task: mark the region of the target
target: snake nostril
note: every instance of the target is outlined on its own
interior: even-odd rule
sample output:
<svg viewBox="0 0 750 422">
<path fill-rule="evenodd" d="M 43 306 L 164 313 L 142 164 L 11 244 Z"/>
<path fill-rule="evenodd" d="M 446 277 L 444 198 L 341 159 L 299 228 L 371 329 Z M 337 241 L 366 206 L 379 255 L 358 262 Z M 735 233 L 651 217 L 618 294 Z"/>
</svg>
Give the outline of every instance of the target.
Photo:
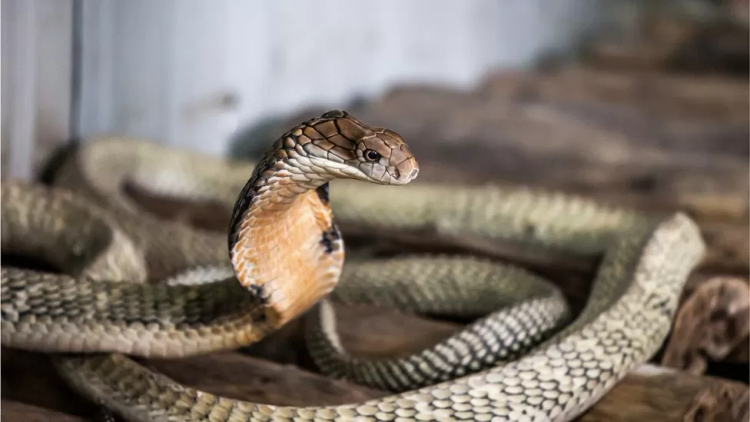
<svg viewBox="0 0 750 422">
<path fill-rule="evenodd" d="M 420 169 L 414 168 L 409 175 L 409 179 L 413 179 L 412 180 L 416 178 L 418 174 L 419 170 Z"/>
</svg>

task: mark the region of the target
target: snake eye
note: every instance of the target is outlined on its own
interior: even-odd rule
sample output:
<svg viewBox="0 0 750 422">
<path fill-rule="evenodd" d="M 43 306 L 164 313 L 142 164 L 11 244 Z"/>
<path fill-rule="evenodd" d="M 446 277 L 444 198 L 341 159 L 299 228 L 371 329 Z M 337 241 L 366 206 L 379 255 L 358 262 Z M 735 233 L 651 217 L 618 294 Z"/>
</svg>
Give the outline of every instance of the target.
<svg viewBox="0 0 750 422">
<path fill-rule="evenodd" d="M 368 161 L 375 161 L 379 160 L 381 156 L 380 155 L 379 153 L 373 150 L 367 150 L 364 155 Z"/>
</svg>

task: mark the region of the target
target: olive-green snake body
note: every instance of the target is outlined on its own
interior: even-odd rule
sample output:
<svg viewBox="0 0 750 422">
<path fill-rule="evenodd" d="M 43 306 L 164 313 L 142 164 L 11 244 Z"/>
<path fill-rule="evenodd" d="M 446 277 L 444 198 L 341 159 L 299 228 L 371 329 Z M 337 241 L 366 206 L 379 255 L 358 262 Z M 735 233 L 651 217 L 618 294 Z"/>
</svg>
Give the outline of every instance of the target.
<svg viewBox="0 0 750 422">
<path fill-rule="evenodd" d="M 316 189 L 323 184 L 283 166 L 291 157 L 317 172 L 325 153 L 313 148 L 297 148 L 302 142 L 342 157 L 333 179 L 348 178 L 404 185 L 416 174 L 411 157 L 395 133 L 366 126 L 345 113 L 330 112 L 281 136 L 247 182 L 253 164 L 229 163 L 148 143 L 109 138 L 87 144 L 69 164 L 59 182 L 77 193 L 8 181 L 2 185 L 2 252 L 42 257 L 71 276 L 2 267 L 2 343 L 6 346 L 49 352 L 75 352 L 54 357 L 61 374 L 79 391 L 133 421 L 251 421 L 376 420 L 567 421 L 586 410 L 634 367 L 650 358 L 667 336 L 682 287 L 705 250 L 697 226 L 683 213 L 660 219 L 574 197 L 532 190 L 430 185 L 385 186 L 342 180 L 332 182 L 328 199 Z M 243 188 L 255 189 L 255 200 L 281 177 L 274 171 L 297 176 L 298 184 L 284 188 L 310 203 L 302 211 L 326 230 L 306 260 L 334 259 L 319 276 L 338 278 L 335 267 L 342 244 L 331 229 L 326 199 L 338 221 L 407 232 L 429 227 L 441 235 L 474 237 L 489 241 L 513 241 L 533 251 L 559 250 L 602 257 L 585 307 L 565 328 L 559 326 L 570 315 L 558 290 L 530 273 L 479 259 L 442 257 L 404 258 L 346 264 L 331 297 L 334 301 L 385 304 L 407 312 L 440 313 L 481 319 L 433 347 L 399 359 L 366 361 L 348 355 L 339 345 L 331 306 L 323 299 L 311 314 L 308 335 L 312 356 L 326 373 L 401 393 L 363 403 L 302 408 L 251 403 L 216 396 L 181 385 L 136 363 L 124 355 L 178 357 L 250 345 L 323 298 L 332 286 L 314 283 L 296 298 L 283 280 L 266 285 L 239 274 L 237 259 L 228 267 L 226 237 L 160 220 L 144 213 L 120 191 L 124 180 L 145 186 L 156 193 L 208 199 L 234 204 Z M 250 201 L 235 208 L 235 226 L 248 219 L 242 234 L 280 217 Z M 243 237 L 230 237 L 230 248 L 255 258 L 253 248 L 237 248 Z M 265 271 L 262 261 L 242 271 Z M 336 153 L 331 144 L 347 146 L 352 148 Z M 303 241 L 312 222 L 301 229 Z M 335 129 L 319 126 L 335 120 Z"/>
</svg>

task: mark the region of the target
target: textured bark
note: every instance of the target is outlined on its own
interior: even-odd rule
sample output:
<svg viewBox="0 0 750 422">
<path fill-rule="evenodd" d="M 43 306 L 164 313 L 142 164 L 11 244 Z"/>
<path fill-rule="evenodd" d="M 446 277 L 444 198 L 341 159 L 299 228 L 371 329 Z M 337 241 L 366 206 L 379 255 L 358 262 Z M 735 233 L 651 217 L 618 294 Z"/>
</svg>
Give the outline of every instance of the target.
<svg viewBox="0 0 750 422">
<path fill-rule="evenodd" d="M 743 422 L 748 420 L 748 389 L 746 384 L 724 381 L 717 378 L 693 376 L 678 372 L 666 371 L 660 367 L 645 365 L 640 367 L 619 384 L 595 406 L 579 419 L 580 422 L 634 422 L 653 421 L 676 422 Z"/>
<path fill-rule="evenodd" d="M 706 369 L 708 359 L 719 361 L 724 359 L 745 340 L 750 332 L 750 291 L 747 280 L 717 277 L 706 281 L 696 288 L 682 306 L 676 318 L 672 336 L 661 362 L 665 366 L 680 369 L 695 374 L 702 374 Z"/>
</svg>

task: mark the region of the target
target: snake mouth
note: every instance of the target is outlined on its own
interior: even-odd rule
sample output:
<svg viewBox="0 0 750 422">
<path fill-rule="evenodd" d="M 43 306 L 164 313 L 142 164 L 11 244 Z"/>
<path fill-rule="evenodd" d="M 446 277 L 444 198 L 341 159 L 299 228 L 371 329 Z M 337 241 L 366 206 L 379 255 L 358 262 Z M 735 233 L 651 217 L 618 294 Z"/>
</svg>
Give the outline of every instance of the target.
<svg viewBox="0 0 750 422">
<path fill-rule="evenodd" d="M 408 177 L 409 182 L 415 180 L 419 172 L 419 169 L 417 168 L 413 168 Z"/>
<path fill-rule="evenodd" d="M 392 178 L 390 179 L 388 184 L 393 185 L 405 185 L 413 181 L 418 176 L 419 172 L 419 168 L 415 159 L 412 157 L 399 165 L 393 169 Z"/>
</svg>

